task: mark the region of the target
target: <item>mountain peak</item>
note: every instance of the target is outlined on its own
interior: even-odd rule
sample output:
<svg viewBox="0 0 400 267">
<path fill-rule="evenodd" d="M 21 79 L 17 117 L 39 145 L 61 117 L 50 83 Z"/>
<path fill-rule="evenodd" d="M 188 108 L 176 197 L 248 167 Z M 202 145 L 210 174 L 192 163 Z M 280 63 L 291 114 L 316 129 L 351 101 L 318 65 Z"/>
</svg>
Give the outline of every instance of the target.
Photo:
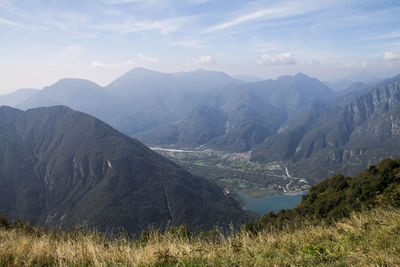
<svg viewBox="0 0 400 267">
<path fill-rule="evenodd" d="M 39 108 L 23 111 L 6 107 L 0 108 L 1 133 L 0 167 L 3 166 L 0 177 L 1 192 L 11 192 L 1 195 L 0 210 L 20 219 L 52 227 L 71 227 L 83 220 L 100 230 L 122 227 L 128 231 L 139 233 L 150 225 L 157 227 L 186 224 L 194 230 L 210 228 L 219 223 L 242 222 L 248 219 L 246 214 L 233 199 L 225 195 L 217 185 L 200 177 L 196 177 L 154 152 L 138 141 L 122 134 L 103 122 L 89 115 L 75 111 L 63 106 Z"/>
<path fill-rule="evenodd" d="M 126 74 L 141 73 L 162 73 L 157 71 L 156 71 L 146 68 L 141 67 L 138 67 L 134 68 L 128 71 Z"/>
<path fill-rule="evenodd" d="M 91 86 L 100 87 L 99 85 L 91 81 L 86 79 L 76 78 L 62 78 L 52 85 L 50 86 L 45 87 L 45 88 L 54 87 L 67 87 L 86 86 Z"/>
<path fill-rule="evenodd" d="M 302 78 L 312 78 L 307 75 L 301 72 L 299 72 L 293 77 Z"/>
</svg>

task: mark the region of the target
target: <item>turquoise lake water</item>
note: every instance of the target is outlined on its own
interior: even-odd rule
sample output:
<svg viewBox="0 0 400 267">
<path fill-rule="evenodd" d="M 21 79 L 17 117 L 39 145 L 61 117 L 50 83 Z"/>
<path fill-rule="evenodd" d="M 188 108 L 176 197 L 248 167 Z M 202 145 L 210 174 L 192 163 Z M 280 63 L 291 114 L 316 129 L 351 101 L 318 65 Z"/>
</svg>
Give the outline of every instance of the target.
<svg viewBox="0 0 400 267">
<path fill-rule="evenodd" d="M 236 192 L 244 201 L 244 205 L 247 209 L 255 212 L 260 215 L 264 215 L 266 213 L 270 211 L 274 211 L 275 213 L 282 209 L 290 209 L 296 207 L 299 202 L 301 201 L 302 197 L 305 193 L 291 195 L 287 194 L 270 195 L 260 198 L 254 198 L 247 195 L 241 192 L 237 191 Z"/>
</svg>

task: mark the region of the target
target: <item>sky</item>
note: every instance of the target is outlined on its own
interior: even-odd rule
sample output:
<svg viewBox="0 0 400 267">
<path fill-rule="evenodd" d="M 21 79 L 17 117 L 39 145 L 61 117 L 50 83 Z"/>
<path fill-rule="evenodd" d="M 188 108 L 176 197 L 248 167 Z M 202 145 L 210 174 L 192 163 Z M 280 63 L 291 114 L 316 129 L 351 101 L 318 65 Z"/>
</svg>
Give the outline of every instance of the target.
<svg viewBox="0 0 400 267">
<path fill-rule="evenodd" d="M 104 86 L 131 69 L 141 67 L 163 72 L 190 71 L 200 69 L 223 71 L 231 75 L 253 75 L 266 79 L 299 72 L 324 80 L 335 80 L 359 73 L 381 77 L 390 77 L 400 72 L 400 1 L 370 0 L 309 0 L 295 1 L 277 0 L 271 1 L 229 0 L 0 0 L 0 93 L 7 93 L 20 88 L 41 88 L 52 84 L 61 78 L 72 77 L 88 79 Z"/>
</svg>

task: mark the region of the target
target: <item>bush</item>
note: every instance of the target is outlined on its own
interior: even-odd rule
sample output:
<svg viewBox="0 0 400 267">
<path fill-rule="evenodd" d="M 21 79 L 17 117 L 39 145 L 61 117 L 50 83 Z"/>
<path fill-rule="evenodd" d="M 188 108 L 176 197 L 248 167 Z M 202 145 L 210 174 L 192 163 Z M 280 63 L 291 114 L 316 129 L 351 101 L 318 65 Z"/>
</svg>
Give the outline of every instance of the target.
<svg viewBox="0 0 400 267">
<path fill-rule="evenodd" d="M 1 215 L 0 216 L 0 227 L 3 228 L 7 229 L 11 228 L 11 225 L 9 220 L 7 216 L 8 215 L 3 214 Z"/>
</svg>

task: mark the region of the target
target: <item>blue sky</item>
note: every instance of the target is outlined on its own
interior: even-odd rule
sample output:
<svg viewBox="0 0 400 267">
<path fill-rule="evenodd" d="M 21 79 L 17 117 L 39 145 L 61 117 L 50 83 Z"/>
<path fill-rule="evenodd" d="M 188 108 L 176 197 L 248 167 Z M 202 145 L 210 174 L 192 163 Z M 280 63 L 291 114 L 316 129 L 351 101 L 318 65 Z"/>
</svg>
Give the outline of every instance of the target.
<svg viewBox="0 0 400 267">
<path fill-rule="evenodd" d="M 280 75 L 302 72 L 323 80 L 332 80 L 360 72 L 367 72 L 379 77 L 390 76 L 400 72 L 400 1 L 352 0 L 254 1 L 214 0 L 23 0 L 0 0 L 0 71 L 1 75 L 0 94 L 24 87 L 40 88 L 51 84 L 64 77 L 76 77 L 89 79 L 102 85 L 106 85 L 118 76 L 135 67 L 144 67 L 164 72 L 188 71 L 200 68 L 223 71 L 232 75 L 241 74 L 254 75 L 264 78 L 274 78 Z"/>
</svg>

